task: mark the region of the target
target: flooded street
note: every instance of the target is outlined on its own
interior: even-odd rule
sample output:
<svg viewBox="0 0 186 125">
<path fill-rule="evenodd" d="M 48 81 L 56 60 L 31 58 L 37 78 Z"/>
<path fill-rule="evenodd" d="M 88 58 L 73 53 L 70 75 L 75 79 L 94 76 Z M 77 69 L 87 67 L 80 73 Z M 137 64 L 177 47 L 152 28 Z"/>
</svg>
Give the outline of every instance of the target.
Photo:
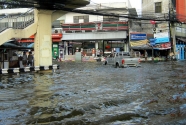
<svg viewBox="0 0 186 125">
<path fill-rule="evenodd" d="M 18 75 L 12 74 L 0 75 L 0 125 L 18 125 L 33 124 L 56 125 L 186 125 L 186 61 L 181 61 L 173 62 L 146 63 L 141 63 L 142 66 L 138 68 L 133 67 L 125 68 L 117 68 L 107 65 L 103 65 L 99 62 L 54 62 L 60 64 L 60 69 L 53 73 L 24 73 Z"/>
</svg>

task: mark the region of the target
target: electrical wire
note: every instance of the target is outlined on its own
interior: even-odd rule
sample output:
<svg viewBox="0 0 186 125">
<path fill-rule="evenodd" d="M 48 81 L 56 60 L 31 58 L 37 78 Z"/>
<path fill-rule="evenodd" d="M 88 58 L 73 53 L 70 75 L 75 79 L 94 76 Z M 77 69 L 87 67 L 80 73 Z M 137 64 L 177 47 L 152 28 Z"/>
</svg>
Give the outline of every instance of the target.
<svg viewBox="0 0 186 125">
<path fill-rule="evenodd" d="M 70 2 L 66 0 L 60 1 L 62 0 L 52 0 L 54 1 L 48 0 L 18 0 L 15 2 L 11 2 L 13 1 L 8 2 L 4 0 L 5 1 L 0 1 L 0 5 L 10 5 L 14 7 L 25 7 L 29 8 L 34 7 L 38 9 L 58 10 L 62 10 L 65 11 L 78 13 L 85 14 L 94 15 L 103 16 L 107 16 L 118 17 L 130 19 L 142 20 L 146 20 L 163 21 L 172 21 L 176 22 L 178 21 L 174 14 L 170 15 L 170 18 L 168 13 L 160 14 L 159 15 L 155 13 L 151 12 L 144 12 L 141 14 L 137 15 L 133 14 L 123 15 L 115 13 L 103 12 L 97 12 L 93 10 L 83 10 L 71 8 L 65 5 L 71 4 L 69 5 L 75 6 L 79 6 L 79 4 L 78 3 L 74 3 L 72 4 L 67 2 Z M 105 6 L 104 5 L 105 9 L 115 9 L 117 13 L 117 8 Z M 184 15 L 176 15 L 179 17 L 186 18 Z M 123 13 L 122 11 L 118 11 L 119 13 Z"/>
</svg>

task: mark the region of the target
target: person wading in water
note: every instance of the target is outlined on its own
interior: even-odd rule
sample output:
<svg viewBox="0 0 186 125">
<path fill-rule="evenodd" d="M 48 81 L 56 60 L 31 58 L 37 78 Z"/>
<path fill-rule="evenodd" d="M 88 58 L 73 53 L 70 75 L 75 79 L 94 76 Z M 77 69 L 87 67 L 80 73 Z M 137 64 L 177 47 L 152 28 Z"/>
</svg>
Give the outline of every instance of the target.
<svg viewBox="0 0 186 125">
<path fill-rule="evenodd" d="M 33 58 L 32 52 L 29 52 L 28 59 L 28 66 L 32 66 Z"/>
</svg>

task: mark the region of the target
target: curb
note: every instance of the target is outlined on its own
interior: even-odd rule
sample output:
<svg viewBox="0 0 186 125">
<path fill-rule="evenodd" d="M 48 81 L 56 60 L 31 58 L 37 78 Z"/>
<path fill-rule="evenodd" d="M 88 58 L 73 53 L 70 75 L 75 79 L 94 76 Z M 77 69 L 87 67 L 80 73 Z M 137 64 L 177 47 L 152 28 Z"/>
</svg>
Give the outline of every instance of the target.
<svg viewBox="0 0 186 125">
<path fill-rule="evenodd" d="M 51 65 L 49 66 L 39 66 L 31 67 L 17 68 L 2 69 L 0 69 L 0 74 L 4 74 L 17 73 L 24 72 L 37 71 L 52 70 L 54 70 L 59 69 L 59 65 Z"/>
</svg>

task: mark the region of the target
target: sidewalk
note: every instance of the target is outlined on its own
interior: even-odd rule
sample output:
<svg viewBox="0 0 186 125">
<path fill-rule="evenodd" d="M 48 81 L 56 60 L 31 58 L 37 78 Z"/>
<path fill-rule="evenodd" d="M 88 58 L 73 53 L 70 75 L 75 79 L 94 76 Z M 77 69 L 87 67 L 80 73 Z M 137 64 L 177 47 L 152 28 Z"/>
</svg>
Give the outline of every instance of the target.
<svg viewBox="0 0 186 125">
<path fill-rule="evenodd" d="M 149 59 L 148 57 L 146 61 L 145 58 L 140 58 L 140 61 L 143 62 L 148 62 L 152 61 L 156 62 L 163 61 L 167 61 L 166 58 L 157 57 L 153 59 L 151 58 L 153 57 L 149 57 Z"/>
</svg>

